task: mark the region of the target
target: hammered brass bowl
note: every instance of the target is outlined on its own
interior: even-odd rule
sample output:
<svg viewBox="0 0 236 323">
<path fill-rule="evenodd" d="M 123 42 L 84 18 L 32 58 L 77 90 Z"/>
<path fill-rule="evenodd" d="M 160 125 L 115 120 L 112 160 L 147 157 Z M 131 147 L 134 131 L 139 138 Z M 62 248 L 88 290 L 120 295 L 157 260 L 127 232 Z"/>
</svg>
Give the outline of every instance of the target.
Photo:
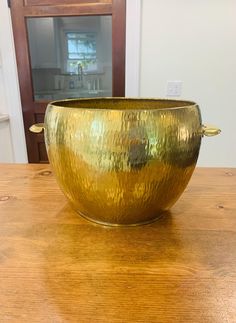
<svg viewBox="0 0 236 323">
<path fill-rule="evenodd" d="M 171 208 L 183 192 L 190 179 L 196 164 L 203 134 L 210 136 L 220 133 L 219 129 L 202 126 L 199 107 L 196 103 L 187 101 L 148 99 L 107 98 L 92 98 L 90 99 L 76 99 L 61 101 L 55 101 L 48 105 L 45 117 L 45 124 L 32 125 L 31 130 L 38 133 L 44 126 L 46 145 L 49 159 L 60 187 L 73 206 L 76 211 L 84 217 L 98 223 L 112 225 L 134 225 L 148 223 L 155 220 L 165 211 Z"/>
</svg>

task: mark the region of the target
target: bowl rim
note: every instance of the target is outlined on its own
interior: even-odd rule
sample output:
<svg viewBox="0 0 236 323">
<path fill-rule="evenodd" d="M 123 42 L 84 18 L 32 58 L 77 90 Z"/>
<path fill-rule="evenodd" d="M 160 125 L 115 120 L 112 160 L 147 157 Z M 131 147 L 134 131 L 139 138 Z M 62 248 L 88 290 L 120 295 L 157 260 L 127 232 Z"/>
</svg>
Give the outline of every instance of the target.
<svg viewBox="0 0 236 323">
<path fill-rule="evenodd" d="M 164 98 L 156 98 L 148 97 L 150 98 L 140 97 L 92 97 L 90 98 L 72 98 L 60 100 L 55 100 L 48 103 L 47 107 L 63 108 L 70 109 L 90 110 L 111 111 L 147 111 L 163 111 L 179 109 L 188 109 L 193 107 L 198 108 L 198 104 L 193 101 L 188 100 L 184 100 Z M 149 109 L 141 108 L 130 108 L 126 109 L 117 107 L 113 108 L 106 107 L 102 108 L 98 107 L 86 107 L 62 106 L 65 101 L 67 105 L 69 101 L 70 102 L 77 102 L 104 101 L 108 101 L 106 102 L 113 101 L 151 101 L 168 102 L 179 103 L 177 104 L 183 103 L 183 106 L 177 106 L 158 108 L 147 108 Z"/>
</svg>

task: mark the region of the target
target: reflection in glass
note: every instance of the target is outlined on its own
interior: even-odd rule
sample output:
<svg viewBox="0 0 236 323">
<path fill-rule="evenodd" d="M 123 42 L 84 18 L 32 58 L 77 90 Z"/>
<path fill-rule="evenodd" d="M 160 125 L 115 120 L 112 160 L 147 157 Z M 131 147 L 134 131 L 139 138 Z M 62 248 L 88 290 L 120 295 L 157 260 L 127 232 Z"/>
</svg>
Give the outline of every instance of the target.
<svg viewBox="0 0 236 323">
<path fill-rule="evenodd" d="M 111 23 L 111 16 L 83 16 L 78 17 L 65 17 L 27 18 L 27 23 L 30 55 L 34 93 L 34 98 L 36 101 L 45 100 L 53 100 L 77 97 L 101 97 L 112 96 L 112 46 Z"/>
</svg>

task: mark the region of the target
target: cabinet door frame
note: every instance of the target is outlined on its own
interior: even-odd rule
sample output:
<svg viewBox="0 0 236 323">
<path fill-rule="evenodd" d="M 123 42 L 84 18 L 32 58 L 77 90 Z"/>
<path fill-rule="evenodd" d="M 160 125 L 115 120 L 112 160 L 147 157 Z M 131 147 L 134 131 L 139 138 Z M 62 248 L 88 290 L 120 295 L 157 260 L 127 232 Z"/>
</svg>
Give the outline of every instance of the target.
<svg viewBox="0 0 236 323">
<path fill-rule="evenodd" d="M 40 154 L 41 148 L 44 144 L 44 139 L 43 134 L 34 134 L 30 133 L 29 128 L 32 124 L 42 121 L 48 101 L 40 101 L 38 102 L 34 100 L 33 83 L 32 79 L 27 30 L 26 23 L 26 18 L 42 17 L 98 15 L 112 15 L 112 71 L 113 75 L 112 94 L 115 97 L 121 97 L 125 96 L 125 41 L 126 19 L 126 0 L 36 0 L 11 0 L 11 13 L 18 74 L 22 108 L 26 141 L 28 158 L 29 162 L 36 163 L 44 161 Z"/>
</svg>

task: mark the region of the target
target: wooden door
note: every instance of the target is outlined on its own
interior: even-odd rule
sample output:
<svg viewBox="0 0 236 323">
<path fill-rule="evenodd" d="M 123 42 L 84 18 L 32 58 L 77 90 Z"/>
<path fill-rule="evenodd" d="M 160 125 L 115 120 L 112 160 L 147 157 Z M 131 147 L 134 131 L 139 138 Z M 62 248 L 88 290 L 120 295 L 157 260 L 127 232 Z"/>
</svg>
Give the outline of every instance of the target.
<svg viewBox="0 0 236 323">
<path fill-rule="evenodd" d="M 53 55 L 47 55 L 47 63 L 38 62 L 34 57 L 47 51 L 49 46 L 55 46 L 56 41 L 50 42 L 50 32 L 46 31 L 45 23 L 50 25 L 53 19 L 53 23 L 61 24 L 71 18 L 73 21 L 77 17 L 82 17 L 86 20 L 93 18 L 97 21 L 103 17 L 108 17 L 111 21 L 111 57 L 112 82 L 111 96 L 125 96 L 125 0 L 13 0 L 9 0 L 10 5 L 17 63 L 25 132 L 28 156 L 29 163 L 43 163 L 48 161 L 45 147 L 43 134 L 34 134 L 29 131 L 29 127 L 35 123 L 43 122 L 47 104 L 54 99 L 58 99 L 58 95 L 52 98 L 51 93 L 48 95 L 38 95 L 35 90 L 39 83 L 47 83 L 53 76 L 55 91 L 59 88 L 67 88 L 70 93 L 76 94 L 71 89 L 79 87 L 83 88 L 79 93 L 90 91 L 95 96 L 101 96 L 100 92 L 107 92 L 100 89 L 101 78 L 98 77 L 98 73 L 105 74 L 105 64 L 102 72 L 96 72 L 96 79 L 92 79 L 92 73 L 86 73 L 86 90 L 84 90 L 84 80 L 82 78 L 83 73 L 81 67 L 81 78 L 78 70 L 77 74 L 75 70 L 83 64 L 74 64 L 73 55 L 83 55 L 73 52 L 73 46 L 70 53 L 66 53 L 67 58 L 71 56 L 71 61 L 64 62 L 64 72 L 58 72 L 58 62 L 54 63 L 59 52 L 55 51 Z M 80 37 L 85 37 L 84 43 L 87 43 L 92 49 L 94 42 L 92 32 L 75 33 L 68 27 L 66 30 L 67 42 L 73 45 L 73 42 L 81 43 Z M 30 39 L 37 42 L 39 39 L 33 35 L 29 28 L 31 24 L 37 32 L 36 20 L 38 25 L 42 25 L 49 45 L 37 48 L 33 48 Z M 82 57 L 89 55 L 86 61 L 90 63 L 90 68 L 97 61 L 93 57 L 95 50 L 87 50 L 87 54 Z M 44 72 L 44 81 L 38 76 Z M 61 94 L 62 98 L 68 98 L 67 94 Z M 45 78 L 45 73 L 49 73 L 50 77 Z M 100 90 L 94 90 L 96 86 Z M 86 37 L 89 37 L 89 44 Z M 63 86 L 60 84 L 63 79 Z M 60 29 L 57 33 L 62 33 Z M 105 80 L 109 79 L 108 75 Z"/>
</svg>

